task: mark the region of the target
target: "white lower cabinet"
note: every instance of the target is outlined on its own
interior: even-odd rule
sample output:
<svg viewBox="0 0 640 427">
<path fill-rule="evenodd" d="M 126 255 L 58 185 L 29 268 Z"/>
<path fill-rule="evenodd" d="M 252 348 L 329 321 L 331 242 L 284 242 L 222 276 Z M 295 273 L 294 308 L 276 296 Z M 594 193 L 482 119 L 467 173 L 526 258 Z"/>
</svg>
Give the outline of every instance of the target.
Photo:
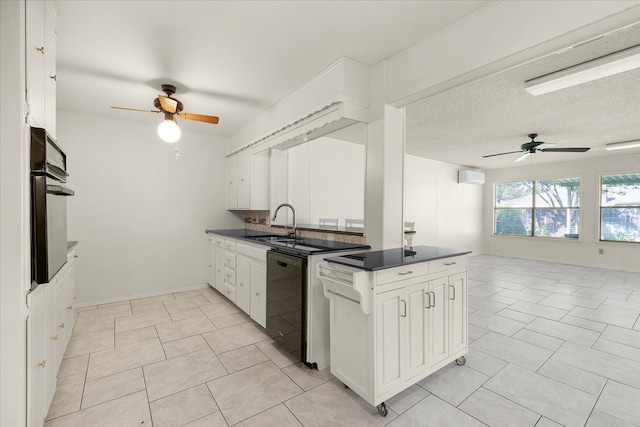
<svg viewBox="0 0 640 427">
<path fill-rule="evenodd" d="M 216 235 L 207 234 L 207 239 L 213 239 L 215 248 L 214 255 L 208 254 L 215 257 L 215 264 L 214 278 L 209 284 L 233 302 L 260 325 L 266 328 L 266 257 L 267 247 Z"/>
<path fill-rule="evenodd" d="M 319 276 L 323 283 L 326 297 L 330 300 L 331 373 L 371 404 L 378 405 L 415 383 L 467 353 L 467 302 L 466 257 L 462 256 L 446 268 L 433 268 L 437 272 L 430 273 L 428 263 L 412 265 L 409 272 L 406 267 L 382 270 L 374 273 L 327 262 L 321 267 Z M 397 278 L 411 276 L 405 279 Z"/>
<path fill-rule="evenodd" d="M 67 262 L 49 283 L 40 285 L 28 295 L 29 316 L 27 320 L 28 342 L 28 402 L 29 426 L 42 426 L 53 398 L 56 388 L 58 371 L 71 336 L 75 317 L 75 250 L 68 255 Z"/>
</svg>

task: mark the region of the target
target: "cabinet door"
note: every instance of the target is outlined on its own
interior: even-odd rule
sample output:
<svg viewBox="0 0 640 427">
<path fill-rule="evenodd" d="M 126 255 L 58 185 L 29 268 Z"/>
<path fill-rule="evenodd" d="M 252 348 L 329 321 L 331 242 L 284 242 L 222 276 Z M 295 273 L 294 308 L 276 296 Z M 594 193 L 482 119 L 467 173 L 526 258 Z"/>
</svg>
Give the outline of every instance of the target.
<svg viewBox="0 0 640 427">
<path fill-rule="evenodd" d="M 403 319 L 406 315 L 406 302 L 404 298 L 404 289 L 400 289 L 382 293 L 377 296 L 376 307 L 376 372 L 377 396 L 385 393 L 401 385 L 403 378 L 403 373 L 405 352 L 404 347 L 404 324 Z"/>
<path fill-rule="evenodd" d="M 467 344 L 467 303 L 466 296 L 467 294 L 466 273 L 460 273 L 449 277 L 448 289 L 449 329 L 449 353 L 452 354 L 466 348 Z"/>
<path fill-rule="evenodd" d="M 243 255 L 237 254 L 236 280 L 236 305 L 241 309 L 248 314 L 250 314 L 251 287 L 251 263 L 250 259 Z"/>
<path fill-rule="evenodd" d="M 215 250 L 215 264 L 216 268 L 215 275 L 215 288 L 222 293 L 224 293 L 224 265 L 225 259 L 224 257 L 225 253 L 225 249 L 217 246 Z"/>
<path fill-rule="evenodd" d="M 252 319 L 262 326 L 266 328 L 266 272 L 265 263 L 255 261 L 251 261 L 251 302 L 250 306 L 251 310 L 250 314 Z"/>
<path fill-rule="evenodd" d="M 70 327 L 65 328 L 64 340 L 62 342 L 62 356 L 63 356 L 71 336 L 75 319 L 75 266 L 72 264 L 67 278 L 65 282 L 62 291 L 64 303 L 65 318 L 64 323 Z"/>
<path fill-rule="evenodd" d="M 251 189 L 250 185 L 251 173 L 251 156 L 250 149 L 244 149 L 237 154 L 237 189 L 238 193 L 237 200 L 237 207 L 240 209 L 250 209 L 250 195 Z"/>
<path fill-rule="evenodd" d="M 427 296 L 426 291 L 427 283 L 421 283 L 411 286 L 406 289 L 407 312 L 406 325 L 406 333 L 407 341 L 405 347 L 407 351 L 406 358 L 407 379 L 411 378 L 422 373 L 426 369 L 427 359 L 427 313 L 426 304 Z"/>
<path fill-rule="evenodd" d="M 30 110 L 29 115 L 29 125 L 40 127 L 45 127 L 45 57 L 48 53 L 45 44 L 45 4 L 43 1 L 31 0 L 26 1 L 26 40 L 27 50 L 26 59 L 27 63 L 26 70 L 27 102 L 28 100 Z"/>
<path fill-rule="evenodd" d="M 45 127 L 48 133 L 56 140 L 56 85 L 57 81 L 56 68 L 56 11 L 53 1 L 47 1 L 45 11 L 45 58 L 44 81 L 45 88 L 44 111 L 44 115 Z"/>
<path fill-rule="evenodd" d="M 211 286 L 215 287 L 216 273 L 216 248 L 215 243 L 212 238 L 208 238 L 207 253 L 207 283 Z"/>
<path fill-rule="evenodd" d="M 28 295 L 28 302 L 30 309 L 30 313 L 27 322 L 28 344 L 28 359 L 29 363 L 28 368 L 28 408 L 31 426 L 42 426 L 46 413 L 46 376 L 47 369 L 46 350 L 45 309 L 45 286 L 40 286 Z"/>
<path fill-rule="evenodd" d="M 434 280 L 429 282 L 428 288 L 430 295 L 430 307 L 428 310 L 428 348 L 429 364 L 433 365 L 445 359 L 448 355 L 448 320 L 447 316 L 448 310 L 448 276 L 440 279 Z"/>
<path fill-rule="evenodd" d="M 238 198 L 237 169 L 237 155 L 231 155 L 225 159 L 226 179 L 226 209 L 236 209 L 238 206 Z"/>
</svg>

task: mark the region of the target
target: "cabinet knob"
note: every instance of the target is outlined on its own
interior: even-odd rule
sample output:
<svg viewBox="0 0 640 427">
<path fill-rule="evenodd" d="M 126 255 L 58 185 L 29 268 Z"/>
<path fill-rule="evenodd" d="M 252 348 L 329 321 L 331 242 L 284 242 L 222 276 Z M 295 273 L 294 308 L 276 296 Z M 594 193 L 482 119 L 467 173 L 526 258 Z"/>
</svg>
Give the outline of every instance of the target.
<svg viewBox="0 0 640 427">
<path fill-rule="evenodd" d="M 79 256 L 78 255 L 74 255 L 74 258 L 78 258 Z"/>
<path fill-rule="evenodd" d="M 45 50 L 44 46 L 40 46 L 42 47 L 37 47 L 36 50 L 38 51 L 42 54 L 44 54 Z"/>
<path fill-rule="evenodd" d="M 71 305 L 67 307 L 68 310 L 72 310 L 73 308 L 73 306 Z"/>
<path fill-rule="evenodd" d="M 46 360 L 43 360 L 39 362 L 38 365 L 40 367 L 44 368 L 46 365 Z"/>
<path fill-rule="evenodd" d="M 212 267 L 211 263 L 210 265 L 209 263 L 209 267 Z"/>
<path fill-rule="evenodd" d="M 61 323 L 61 324 L 57 326 L 60 328 L 64 328 L 65 327 L 65 323 Z"/>
<path fill-rule="evenodd" d="M 51 75 L 50 78 L 55 81 L 57 82 L 57 75 Z"/>
<path fill-rule="evenodd" d="M 255 296 L 259 296 L 260 294 L 261 293 L 257 292 L 256 291 Z"/>
<path fill-rule="evenodd" d="M 241 282 L 240 285 L 241 286 L 243 286 L 245 284 Z"/>
<path fill-rule="evenodd" d="M 239 180 L 242 182 L 244 182 L 244 179 Z"/>
<path fill-rule="evenodd" d="M 56 335 L 58 334 L 54 335 L 51 339 L 55 341 L 59 340 L 58 339 L 58 335 Z"/>
<path fill-rule="evenodd" d="M 220 272 L 222 270 L 218 269 L 217 268 L 217 272 Z"/>
<path fill-rule="evenodd" d="M 229 184 L 233 184 L 232 180 L 231 182 L 230 180 Z"/>
<path fill-rule="evenodd" d="M 73 299 L 74 301 L 77 300 L 77 297 L 74 296 Z"/>
<path fill-rule="evenodd" d="M 224 275 L 228 278 L 231 276 L 228 274 Z"/>
</svg>

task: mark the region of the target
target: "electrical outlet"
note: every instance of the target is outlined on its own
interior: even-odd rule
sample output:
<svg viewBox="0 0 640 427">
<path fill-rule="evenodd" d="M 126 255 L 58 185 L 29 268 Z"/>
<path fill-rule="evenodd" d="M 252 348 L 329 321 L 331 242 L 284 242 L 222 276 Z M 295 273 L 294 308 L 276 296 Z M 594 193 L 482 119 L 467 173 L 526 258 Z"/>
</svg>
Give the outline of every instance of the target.
<svg viewBox="0 0 640 427">
<path fill-rule="evenodd" d="M 598 249 L 598 254 L 602 255 L 603 253 L 604 255 L 604 249 Z"/>
</svg>

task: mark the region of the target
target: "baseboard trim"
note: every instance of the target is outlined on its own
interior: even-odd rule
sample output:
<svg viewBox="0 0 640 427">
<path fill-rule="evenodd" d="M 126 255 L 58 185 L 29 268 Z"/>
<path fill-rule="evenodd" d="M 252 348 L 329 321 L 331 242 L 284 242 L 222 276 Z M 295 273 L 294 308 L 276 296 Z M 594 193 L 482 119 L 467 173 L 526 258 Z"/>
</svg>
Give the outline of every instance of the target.
<svg viewBox="0 0 640 427">
<path fill-rule="evenodd" d="M 210 288 L 212 287 L 207 283 L 203 283 L 203 284 L 195 286 L 189 287 L 178 288 L 171 290 L 166 290 L 133 295 L 96 301 L 89 302 L 85 303 L 78 303 L 75 307 L 80 308 L 87 307 L 97 305 L 113 303 L 143 298 L 152 297 L 171 293 L 175 293 Z"/>
</svg>

